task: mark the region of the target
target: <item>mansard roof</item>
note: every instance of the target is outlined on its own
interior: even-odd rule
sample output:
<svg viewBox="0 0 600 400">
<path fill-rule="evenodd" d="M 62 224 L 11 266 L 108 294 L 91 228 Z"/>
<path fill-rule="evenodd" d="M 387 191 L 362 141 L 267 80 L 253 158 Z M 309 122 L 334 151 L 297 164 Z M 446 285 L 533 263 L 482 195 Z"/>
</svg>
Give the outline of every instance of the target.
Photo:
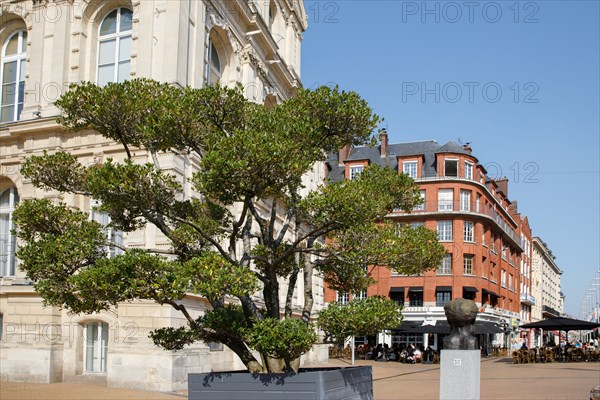
<svg viewBox="0 0 600 400">
<path fill-rule="evenodd" d="M 456 142 L 451 141 L 440 147 L 436 153 L 453 153 L 471 155 L 468 151 L 464 149 L 464 147 L 456 143 Z"/>
<path fill-rule="evenodd" d="M 468 151 L 458 144 L 454 142 L 449 142 L 442 146 L 434 140 L 422 141 L 393 144 L 389 144 L 387 148 L 387 154 L 382 157 L 381 152 L 381 146 L 365 147 L 357 147 L 351 148 L 348 156 L 344 162 L 361 161 L 367 160 L 371 163 L 389 167 L 398 171 L 398 157 L 419 156 L 423 157 L 423 177 L 434 177 L 437 175 L 436 170 L 436 154 L 441 153 L 450 153 L 471 155 Z M 328 162 L 330 170 L 329 177 L 332 181 L 336 181 L 344 179 L 344 166 L 339 166 L 338 153 L 329 155 Z"/>
</svg>

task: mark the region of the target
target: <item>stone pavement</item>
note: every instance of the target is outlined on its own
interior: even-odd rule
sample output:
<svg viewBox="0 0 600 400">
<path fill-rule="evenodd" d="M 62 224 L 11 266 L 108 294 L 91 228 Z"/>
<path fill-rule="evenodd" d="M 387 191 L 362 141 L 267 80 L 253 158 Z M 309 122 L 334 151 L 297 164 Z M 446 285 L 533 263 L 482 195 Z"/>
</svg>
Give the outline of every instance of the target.
<svg viewBox="0 0 600 400">
<path fill-rule="evenodd" d="M 591 389 L 600 383 L 600 363 L 513 364 L 510 358 L 491 358 L 481 360 L 481 400 L 565 400 L 576 399 L 587 400 Z M 391 362 L 361 361 L 356 361 L 356 365 L 373 365 L 374 394 L 375 400 L 394 400 L 439 399 L 439 365 L 425 364 L 408 365 Z M 340 360 L 331 360 L 335 364 L 350 363 Z"/>
<path fill-rule="evenodd" d="M 481 400 L 555 400 L 588 399 L 590 388 L 600 384 L 600 363 L 564 363 L 512 365 L 510 359 L 491 358 L 482 360 L 481 377 Z M 356 365 L 373 365 L 373 372 L 375 400 L 396 400 L 435 399 L 439 398 L 439 365 L 431 365 L 425 364 L 409 365 L 392 362 L 377 362 L 359 360 Z M 47 399 L 66 400 L 127 400 L 131 399 L 150 400 L 178 400 L 185 399 L 186 395 L 148 392 L 95 386 L 58 383 L 50 385 L 6 382 L 0 382 L 0 400 L 43 400 Z M 348 360 L 331 360 L 330 365 L 344 366 L 350 365 Z"/>
</svg>

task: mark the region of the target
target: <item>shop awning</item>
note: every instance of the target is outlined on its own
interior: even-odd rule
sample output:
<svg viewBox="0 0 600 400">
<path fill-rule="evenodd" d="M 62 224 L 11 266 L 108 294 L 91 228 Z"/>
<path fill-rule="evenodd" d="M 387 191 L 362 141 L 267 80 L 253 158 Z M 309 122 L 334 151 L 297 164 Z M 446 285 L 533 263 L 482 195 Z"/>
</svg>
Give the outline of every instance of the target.
<svg viewBox="0 0 600 400">
<path fill-rule="evenodd" d="M 436 289 L 436 291 L 452 291 L 452 287 L 450 286 L 437 286 Z"/>
<path fill-rule="evenodd" d="M 477 293 L 479 290 L 477 288 L 470 286 L 463 286 L 463 291 L 466 292 L 473 293 Z"/>
<path fill-rule="evenodd" d="M 423 288 L 422 286 L 420 287 L 409 287 L 409 292 L 423 292 Z"/>
<path fill-rule="evenodd" d="M 404 287 L 391 287 L 390 289 L 390 293 L 397 293 L 404 292 Z"/>
<path fill-rule="evenodd" d="M 497 297 L 501 297 L 496 293 L 487 289 L 482 289 L 482 293 L 484 294 L 488 293 L 487 294 Z"/>
</svg>

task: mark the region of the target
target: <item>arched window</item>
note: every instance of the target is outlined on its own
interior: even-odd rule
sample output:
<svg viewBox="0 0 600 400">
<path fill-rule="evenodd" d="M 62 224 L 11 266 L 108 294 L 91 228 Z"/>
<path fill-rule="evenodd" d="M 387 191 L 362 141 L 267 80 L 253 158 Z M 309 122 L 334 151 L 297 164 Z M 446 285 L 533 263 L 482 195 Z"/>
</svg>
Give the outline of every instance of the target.
<svg viewBox="0 0 600 400">
<path fill-rule="evenodd" d="M 26 54 L 27 31 L 21 30 L 11 35 L 5 42 L 2 47 L 1 58 L 1 84 L 0 91 L 1 95 L 0 110 L 0 123 L 5 122 L 17 121 L 23 107 Z"/>
<path fill-rule="evenodd" d="M 16 240 L 16 236 L 10 232 L 15 228 L 11 217 L 15 207 L 19 200 L 19 196 L 15 188 L 11 187 L 0 192 L 0 276 L 14 276 L 15 272 L 16 258 L 15 260 Z"/>
<path fill-rule="evenodd" d="M 208 64 L 207 81 L 209 85 L 213 84 L 220 80 L 222 76 L 222 69 L 221 62 L 218 51 L 214 44 L 212 40 L 210 40 L 209 43 Z"/>
<path fill-rule="evenodd" d="M 100 25 L 99 35 L 97 73 L 97 84 L 103 86 L 110 82 L 122 82 L 129 78 L 130 73 L 131 55 L 132 31 L 132 11 L 125 8 L 118 8 L 109 13 Z"/>
<path fill-rule="evenodd" d="M 84 348 L 85 372 L 92 373 L 106 373 L 106 365 L 108 342 L 108 324 L 100 321 L 94 321 L 84 325 L 84 336 L 85 344 Z"/>
</svg>

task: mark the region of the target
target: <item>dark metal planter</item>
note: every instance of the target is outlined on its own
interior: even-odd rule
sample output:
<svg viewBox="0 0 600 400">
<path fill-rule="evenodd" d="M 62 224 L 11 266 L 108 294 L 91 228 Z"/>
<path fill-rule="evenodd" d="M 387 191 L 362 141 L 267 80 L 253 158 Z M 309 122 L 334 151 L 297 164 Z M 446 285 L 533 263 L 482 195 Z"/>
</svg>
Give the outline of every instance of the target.
<svg viewBox="0 0 600 400">
<path fill-rule="evenodd" d="M 251 374 L 246 371 L 219 372 L 207 373 L 193 373 L 188 375 L 189 400 L 373 400 L 372 367 L 368 366 L 342 368 L 302 368 L 298 374 Z"/>
</svg>

